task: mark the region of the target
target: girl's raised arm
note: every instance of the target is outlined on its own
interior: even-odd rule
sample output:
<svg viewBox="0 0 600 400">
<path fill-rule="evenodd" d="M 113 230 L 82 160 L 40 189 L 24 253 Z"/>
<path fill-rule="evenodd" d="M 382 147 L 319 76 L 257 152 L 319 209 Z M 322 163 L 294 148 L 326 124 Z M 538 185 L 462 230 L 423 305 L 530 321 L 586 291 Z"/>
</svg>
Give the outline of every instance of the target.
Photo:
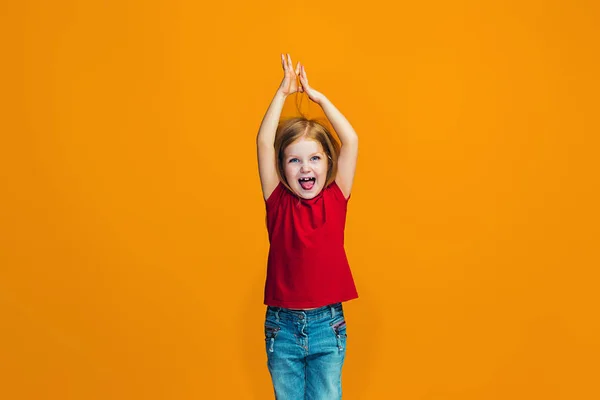
<svg viewBox="0 0 600 400">
<path fill-rule="evenodd" d="M 287 96 L 298 91 L 297 76 L 299 72 L 299 62 L 294 72 L 292 61 L 290 55 L 284 56 L 282 53 L 281 58 L 282 65 L 284 72 L 284 77 L 263 119 L 256 138 L 257 146 L 258 164 L 262 190 L 264 199 L 267 200 L 279 183 L 276 167 L 276 157 L 274 147 L 275 136 L 281 113 Z"/>
<path fill-rule="evenodd" d="M 337 108 L 322 94 L 309 86 L 305 70 L 303 65 L 301 65 L 300 76 L 303 91 L 306 92 L 310 99 L 320 105 L 335 131 L 338 135 L 342 144 L 338 161 L 338 166 L 336 178 L 336 182 L 340 188 L 346 199 L 350 196 L 355 173 L 358 153 L 358 136 L 349 122 Z"/>
</svg>

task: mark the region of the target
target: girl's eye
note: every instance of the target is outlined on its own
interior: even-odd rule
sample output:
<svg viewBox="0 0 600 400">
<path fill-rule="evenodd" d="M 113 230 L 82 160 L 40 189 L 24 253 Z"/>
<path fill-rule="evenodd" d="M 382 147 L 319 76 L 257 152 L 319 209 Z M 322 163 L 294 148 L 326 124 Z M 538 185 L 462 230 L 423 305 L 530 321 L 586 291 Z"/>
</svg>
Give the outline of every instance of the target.
<svg viewBox="0 0 600 400">
<path fill-rule="evenodd" d="M 322 158 L 319 156 L 314 156 L 313 155 L 312 160 L 319 160 Z"/>
<path fill-rule="evenodd" d="M 290 163 L 300 161 L 296 158 L 293 158 L 289 160 Z"/>
</svg>

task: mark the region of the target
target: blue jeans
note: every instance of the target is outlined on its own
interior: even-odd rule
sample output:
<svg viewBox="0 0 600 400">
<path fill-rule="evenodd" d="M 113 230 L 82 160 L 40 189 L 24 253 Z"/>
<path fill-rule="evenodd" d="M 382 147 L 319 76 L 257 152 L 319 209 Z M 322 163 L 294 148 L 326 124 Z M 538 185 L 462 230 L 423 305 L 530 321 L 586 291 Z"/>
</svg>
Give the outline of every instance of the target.
<svg viewBox="0 0 600 400">
<path fill-rule="evenodd" d="M 346 324 L 341 302 L 312 310 L 292 310 L 284 308 L 267 306 L 265 322 L 265 335 L 267 359 L 267 365 L 271 376 L 276 400 L 334 400 L 341 399 L 341 375 L 346 349 Z"/>
</svg>

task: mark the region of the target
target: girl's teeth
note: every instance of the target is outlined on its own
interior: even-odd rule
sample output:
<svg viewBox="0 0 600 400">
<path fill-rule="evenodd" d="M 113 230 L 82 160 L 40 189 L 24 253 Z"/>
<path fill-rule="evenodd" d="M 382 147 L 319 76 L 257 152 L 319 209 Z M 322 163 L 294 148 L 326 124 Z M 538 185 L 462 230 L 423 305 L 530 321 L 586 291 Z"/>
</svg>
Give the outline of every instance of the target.
<svg viewBox="0 0 600 400">
<path fill-rule="evenodd" d="M 316 179 L 314 178 L 301 178 L 298 180 L 303 190 L 310 190 L 314 187 Z"/>
</svg>

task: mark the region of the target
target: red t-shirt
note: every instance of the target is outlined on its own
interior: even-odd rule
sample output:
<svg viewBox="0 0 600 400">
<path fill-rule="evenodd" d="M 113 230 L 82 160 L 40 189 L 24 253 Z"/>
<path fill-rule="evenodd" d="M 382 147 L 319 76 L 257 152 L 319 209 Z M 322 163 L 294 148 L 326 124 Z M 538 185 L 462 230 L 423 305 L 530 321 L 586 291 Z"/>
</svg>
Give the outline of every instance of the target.
<svg viewBox="0 0 600 400">
<path fill-rule="evenodd" d="M 290 191 L 280 182 L 266 201 L 267 225 L 270 244 L 264 300 L 266 305 L 288 308 L 312 308 L 353 299 L 358 297 L 344 247 L 344 232 L 348 199 L 345 199 L 343 193 L 335 182 L 326 187 L 313 199 L 302 199 Z"/>
</svg>

